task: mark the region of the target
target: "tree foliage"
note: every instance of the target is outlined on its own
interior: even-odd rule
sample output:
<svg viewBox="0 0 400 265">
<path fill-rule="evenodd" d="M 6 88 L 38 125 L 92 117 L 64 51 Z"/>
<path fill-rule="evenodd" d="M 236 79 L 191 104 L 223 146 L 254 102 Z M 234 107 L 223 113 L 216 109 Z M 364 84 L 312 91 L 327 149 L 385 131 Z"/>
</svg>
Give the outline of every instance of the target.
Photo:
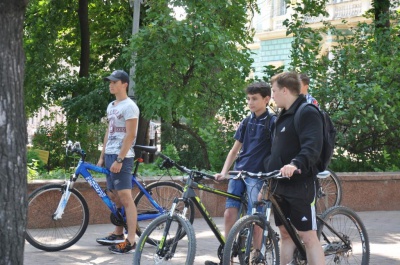
<svg viewBox="0 0 400 265">
<path fill-rule="evenodd" d="M 50 154 L 49 153 L 48 169 L 53 170 L 60 168 L 61 169 L 68 169 L 76 167 L 77 161 L 73 159 L 73 157 L 78 158 L 78 156 L 72 155 L 67 156 L 65 149 L 65 145 L 62 144 L 66 138 L 67 124 L 63 123 L 57 123 L 53 126 L 41 126 L 35 134 L 33 140 L 33 144 L 36 149 L 49 150 Z M 100 152 L 98 148 L 98 143 L 103 141 L 105 129 L 107 125 L 103 123 L 95 124 L 82 123 L 75 129 L 76 133 L 73 139 L 69 138 L 69 140 L 78 141 L 80 142 L 87 155 L 86 162 L 97 163 Z"/>
<path fill-rule="evenodd" d="M 135 77 L 137 98 L 144 114 L 148 118 L 162 117 L 163 122 L 168 123 L 177 129 L 185 131 L 197 143 L 202 154 L 203 166 L 210 169 L 208 145 L 200 130 L 216 118 L 217 114 L 229 120 L 236 120 L 243 115 L 245 78 L 248 76 L 251 64 L 250 54 L 246 45 L 252 41 L 252 31 L 248 31 L 246 10 L 254 10 L 255 4 L 251 1 L 246 0 L 228 1 L 171 1 L 155 0 L 146 2 L 148 9 L 144 23 L 138 34 L 132 39 L 132 49 L 136 54 L 136 73 Z M 173 7 L 179 7 L 185 10 L 185 17 L 178 21 L 173 15 Z M 216 127 L 214 133 L 219 133 Z"/>
<path fill-rule="evenodd" d="M 141 9 L 141 31 L 132 42 L 133 49 L 125 49 L 125 56 L 121 56 L 131 37 L 132 11 L 127 0 L 113 1 L 62 1 L 32 0 L 28 8 L 24 32 L 27 57 L 27 72 L 25 78 L 25 92 L 28 98 L 26 108 L 30 115 L 41 107 L 54 103 L 63 106 L 68 118 L 68 127 L 79 127 L 75 122 L 92 123 L 99 121 L 110 98 L 107 87 L 101 84 L 101 76 L 112 69 L 130 69 L 132 51 L 137 54 L 136 95 L 139 107 L 146 118 L 141 117 L 140 124 L 146 125 L 147 119 L 161 117 L 163 121 L 186 133 L 185 137 L 198 143 L 202 162 L 193 165 L 210 168 L 209 157 L 220 157 L 220 153 L 226 150 L 225 143 L 207 142 L 221 140 L 233 127 L 234 123 L 221 124 L 221 118 L 215 120 L 215 116 L 225 118 L 229 121 L 237 121 L 243 116 L 245 79 L 248 75 L 251 63 L 249 52 L 245 45 L 252 41 L 252 32 L 248 30 L 247 11 L 254 12 L 255 4 L 253 0 L 227 1 L 148 1 Z M 186 17 L 179 21 L 171 14 L 176 6 L 184 8 Z M 82 57 L 82 53 L 89 54 L 89 74 L 83 74 L 86 63 Z M 89 21 L 90 47 L 88 52 L 86 45 L 89 38 L 85 21 Z M 68 139 L 79 132 L 69 129 Z M 210 132 L 204 128 L 212 128 Z"/>
<path fill-rule="evenodd" d="M 377 171 L 396 170 L 400 161 L 399 145 L 397 140 L 400 135 L 399 127 L 400 97 L 397 89 L 400 85 L 399 70 L 400 46 L 399 13 L 394 12 L 378 16 L 383 20 L 372 23 L 363 22 L 354 27 L 348 26 L 345 30 L 337 28 L 327 23 L 320 29 L 311 28 L 303 18 L 308 15 L 315 16 L 324 12 L 323 6 L 314 13 L 308 11 L 313 5 L 306 7 L 297 4 L 295 8 L 297 13 L 292 17 L 292 21 L 287 21 L 288 33 L 294 35 L 291 69 L 309 74 L 312 78 L 311 93 L 330 114 L 339 132 L 337 140 L 337 154 L 332 164 L 333 168 L 340 171 Z M 323 50 L 322 42 L 326 42 L 327 38 L 332 38 L 331 47 L 327 50 Z M 373 15 L 375 9 L 365 15 L 377 18 Z M 393 24 L 386 24 L 388 15 Z M 388 26 L 383 30 L 382 25 Z"/>
<path fill-rule="evenodd" d="M 80 22 L 85 21 L 84 17 L 80 21 L 78 11 L 85 8 L 80 7 L 81 1 L 75 1 L 69 0 L 61 1 L 31 0 L 27 10 L 24 32 L 24 44 L 26 55 L 25 93 L 27 97 L 26 107 L 28 114 L 32 114 L 40 108 L 68 97 L 87 96 L 87 89 L 97 89 L 89 86 L 82 90 L 82 83 L 78 77 L 102 76 L 111 69 L 126 67 L 126 62 L 121 59 L 122 50 L 128 43 L 131 35 L 132 15 L 128 0 L 110 1 L 95 0 L 88 3 L 87 20 L 90 20 L 89 27 L 89 32 L 81 32 Z M 82 50 L 88 52 L 80 40 L 89 38 L 90 33 L 89 54 L 89 74 L 79 74 L 82 63 Z M 86 97 L 86 102 L 91 101 L 90 97 Z M 98 109 L 104 106 L 99 104 Z"/>
</svg>

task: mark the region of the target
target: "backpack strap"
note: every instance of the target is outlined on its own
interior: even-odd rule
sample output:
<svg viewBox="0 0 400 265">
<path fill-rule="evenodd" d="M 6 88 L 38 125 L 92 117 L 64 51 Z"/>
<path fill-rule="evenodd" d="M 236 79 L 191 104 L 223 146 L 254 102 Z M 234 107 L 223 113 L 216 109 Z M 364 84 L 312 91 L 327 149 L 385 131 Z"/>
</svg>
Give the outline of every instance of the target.
<svg viewBox="0 0 400 265">
<path fill-rule="evenodd" d="M 268 133 L 267 137 L 268 139 L 272 138 L 273 128 L 274 122 L 272 118 L 275 116 L 276 116 L 276 114 L 269 112 L 268 111 L 268 115 L 265 121 L 265 128 L 268 128 Z"/>
<path fill-rule="evenodd" d="M 297 135 L 299 131 L 299 121 L 302 110 L 308 105 L 310 105 L 317 109 L 318 111 L 319 112 L 320 112 L 319 108 L 314 105 L 315 104 L 304 102 L 306 103 L 302 103 L 297 109 L 294 116 L 294 125 Z"/>
<path fill-rule="evenodd" d="M 272 119 L 272 117 L 276 116 L 276 114 L 272 113 L 267 110 L 268 111 L 268 115 L 266 119 L 265 120 L 265 128 L 268 128 L 267 138 L 270 139 L 272 135 L 272 132 L 274 123 Z M 243 121 L 243 127 L 244 133 L 246 132 L 246 128 L 248 124 L 250 119 L 251 119 L 251 115 L 250 113 Z"/>
</svg>

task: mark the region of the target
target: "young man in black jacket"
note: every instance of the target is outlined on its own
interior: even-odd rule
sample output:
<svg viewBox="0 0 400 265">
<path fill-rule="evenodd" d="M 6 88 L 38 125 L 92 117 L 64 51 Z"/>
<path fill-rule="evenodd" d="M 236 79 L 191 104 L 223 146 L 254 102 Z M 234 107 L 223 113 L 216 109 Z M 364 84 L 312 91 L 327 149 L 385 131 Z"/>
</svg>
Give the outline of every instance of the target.
<svg viewBox="0 0 400 265">
<path fill-rule="evenodd" d="M 280 170 L 283 176 L 287 176 L 288 180 L 278 180 L 271 183 L 274 194 L 286 217 L 289 218 L 298 231 L 301 238 L 305 245 L 306 249 L 308 264 L 313 265 L 325 264 L 324 254 L 316 233 L 316 213 L 315 209 L 316 191 L 316 176 L 318 172 L 316 165 L 321 153 L 323 141 L 323 124 L 320 115 L 316 109 L 311 106 L 304 107 L 299 119 L 299 131 L 296 131 L 294 124 L 294 115 L 299 106 L 307 100 L 300 94 L 301 82 L 297 73 L 293 72 L 283 72 L 271 78 L 272 88 L 272 97 L 277 105 L 281 110 L 275 125 L 274 138 L 272 144 L 271 155 L 267 167 L 267 171 Z M 291 264 L 295 247 L 294 243 L 280 221 L 276 219 L 276 224 L 279 228 L 281 236 L 281 264 Z M 298 169 L 300 170 L 300 174 L 293 174 Z"/>
</svg>

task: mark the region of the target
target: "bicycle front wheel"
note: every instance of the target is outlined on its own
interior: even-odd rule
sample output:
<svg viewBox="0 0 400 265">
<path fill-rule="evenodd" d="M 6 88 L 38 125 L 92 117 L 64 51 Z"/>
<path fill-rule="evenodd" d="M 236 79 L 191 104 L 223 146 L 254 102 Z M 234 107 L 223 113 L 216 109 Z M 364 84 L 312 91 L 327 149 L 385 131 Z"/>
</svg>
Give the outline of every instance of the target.
<svg viewBox="0 0 400 265">
<path fill-rule="evenodd" d="M 175 197 L 181 198 L 183 193 L 183 188 L 178 184 L 174 182 L 166 181 L 159 181 L 151 184 L 146 187 L 147 192 L 151 195 L 152 199 L 163 209 L 163 213 L 167 213 L 172 205 L 173 201 Z M 135 198 L 134 202 L 135 202 L 137 209 L 138 216 L 146 214 L 156 214 L 161 212 L 154 207 L 150 201 L 142 191 L 140 191 Z M 144 220 L 138 221 L 136 230 L 136 234 L 140 237 L 143 231 L 149 224 L 153 219 Z M 195 215 L 195 208 L 194 204 L 190 200 L 187 212 L 185 217 L 192 223 L 193 223 Z M 176 211 L 178 213 L 182 213 L 182 211 L 184 204 L 179 204 Z M 149 239 L 147 243 L 153 243 Z"/>
<path fill-rule="evenodd" d="M 62 197 L 65 192 L 65 186 L 58 184 L 51 184 L 42 187 L 32 192 L 28 199 L 28 207 L 26 233 L 26 239 L 32 246 L 45 251 L 57 251 L 65 249 L 76 243 L 82 236 L 86 230 L 89 220 L 89 211 L 87 203 L 81 194 L 75 189 L 70 190 L 71 194 L 63 214 L 61 218 L 57 220 L 54 219 L 54 214 Z"/>
<path fill-rule="evenodd" d="M 319 183 L 319 188 L 317 194 L 317 204 L 316 208 L 318 213 L 322 213 L 331 207 L 340 205 L 342 198 L 342 188 L 340 180 L 334 171 L 328 169 L 330 175 L 323 179 L 318 179 Z"/>
<path fill-rule="evenodd" d="M 370 246 L 366 228 L 357 214 L 352 210 L 343 206 L 339 206 L 328 209 L 321 217 L 322 221 L 320 226 L 318 229 L 318 235 L 324 249 L 326 264 L 355 264 L 368 265 L 370 256 Z"/>
<path fill-rule="evenodd" d="M 189 221 L 178 215 L 174 215 L 170 226 L 167 232 L 166 238 L 163 237 L 164 230 L 167 228 L 168 215 L 162 215 L 152 221 L 149 225 L 143 232 L 137 244 L 133 260 L 133 265 L 146 264 L 193 264 L 196 251 L 196 242 L 194 230 Z M 145 244 L 149 238 L 152 240 L 152 244 Z M 159 246 L 161 242 L 164 246 Z"/>
<path fill-rule="evenodd" d="M 258 232 L 262 234 L 264 230 L 265 225 L 262 218 L 257 215 L 250 215 L 242 218 L 237 221 L 230 231 L 224 247 L 223 258 L 223 265 L 238 264 L 258 264 L 279 265 L 280 261 L 278 239 L 277 235 L 270 226 L 268 223 L 266 227 L 268 230 L 268 234 L 262 247 L 255 247 L 254 231 L 258 228 Z"/>
</svg>

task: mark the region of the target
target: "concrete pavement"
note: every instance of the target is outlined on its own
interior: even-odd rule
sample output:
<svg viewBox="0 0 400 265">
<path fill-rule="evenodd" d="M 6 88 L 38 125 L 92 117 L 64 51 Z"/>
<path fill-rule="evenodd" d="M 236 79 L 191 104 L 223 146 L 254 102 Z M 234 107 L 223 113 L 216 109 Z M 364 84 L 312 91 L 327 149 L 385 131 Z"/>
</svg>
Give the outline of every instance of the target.
<svg viewBox="0 0 400 265">
<path fill-rule="evenodd" d="M 82 238 L 73 246 L 65 250 L 57 252 L 46 252 L 36 249 L 26 242 L 24 256 L 24 264 L 29 265 L 64 265 L 68 264 L 81 265 L 132 264 L 132 254 L 120 255 L 116 255 L 109 253 L 107 247 L 99 245 L 95 242 L 95 238 L 103 236 L 112 230 L 112 225 L 90 225 Z M 365 225 L 369 235 L 371 254 L 370 265 L 400 265 L 400 211 L 372 211 L 370 212 L 358 212 Z M 217 260 L 216 255 L 219 244 L 203 219 L 197 218 L 194 222 L 194 227 L 196 232 L 197 246 L 197 250 L 195 264 L 204 264 L 205 260 Z M 223 229 L 223 217 L 214 218 L 220 229 Z"/>
</svg>

